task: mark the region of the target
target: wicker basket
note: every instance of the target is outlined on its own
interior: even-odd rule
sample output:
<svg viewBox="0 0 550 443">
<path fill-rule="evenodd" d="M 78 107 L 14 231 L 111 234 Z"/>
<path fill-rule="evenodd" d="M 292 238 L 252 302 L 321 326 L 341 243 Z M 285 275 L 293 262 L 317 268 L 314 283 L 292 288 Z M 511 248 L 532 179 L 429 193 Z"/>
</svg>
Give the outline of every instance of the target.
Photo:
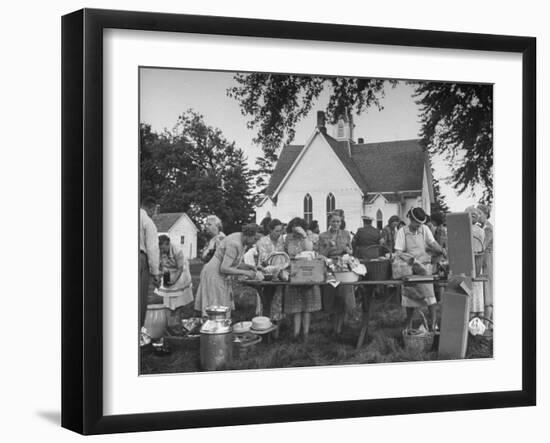
<svg viewBox="0 0 550 443">
<path fill-rule="evenodd" d="M 402 331 L 402 335 L 405 347 L 405 349 L 420 352 L 427 352 L 431 350 L 433 346 L 435 334 L 432 332 L 428 332 L 428 328 L 426 319 L 422 311 L 419 311 L 421 315 L 423 323 L 427 331 L 422 333 L 411 334 L 412 330 L 405 329 Z"/>
<path fill-rule="evenodd" d="M 370 281 L 374 281 L 391 280 L 392 276 L 392 270 L 391 266 L 392 254 L 390 250 L 386 246 L 380 245 L 372 245 L 364 249 L 366 250 L 374 248 L 382 248 L 386 250 L 390 255 L 390 259 L 380 259 L 362 260 L 362 263 L 364 263 L 367 269 L 366 279 Z"/>
</svg>

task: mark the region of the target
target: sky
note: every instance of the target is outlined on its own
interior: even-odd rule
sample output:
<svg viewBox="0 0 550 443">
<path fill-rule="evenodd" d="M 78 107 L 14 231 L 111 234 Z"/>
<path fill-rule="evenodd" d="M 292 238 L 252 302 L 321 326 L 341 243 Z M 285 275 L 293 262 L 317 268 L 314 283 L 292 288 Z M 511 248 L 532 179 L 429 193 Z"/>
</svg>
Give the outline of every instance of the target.
<svg viewBox="0 0 550 443">
<path fill-rule="evenodd" d="M 246 127 L 248 118 L 242 115 L 238 102 L 234 99 L 227 96 L 226 90 L 235 85 L 232 72 L 207 71 L 176 69 L 142 68 L 140 72 L 140 122 L 150 124 L 153 131 L 161 132 L 165 129 L 171 130 L 175 125 L 179 115 L 190 109 L 202 114 L 206 123 L 210 126 L 220 129 L 228 141 L 235 141 L 237 146 L 243 150 L 251 167 L 254 163 L 255 158 L 261 154 L 261 148 L 253 143 L 255 131 Z M 386 95 L 382 102 L 383 110 L 372 108 L 366 113 L 354 117 L 354 138 L 364 138 L 366 143 L 419 138 L 420 129 L 419 118 L 419 110 L 412 95 L 413 91 L 412 87 L 404 82 L 399 82 L 395 88 L 385 87 Z M 446 179 L 452 174 L 448 164 L 441 157 L 431 157 L 435 178 L 440 179 L 440 188 L 451 211 L 461 211 L 470 205 L 476 204 L 481 196 L 480 189 L 475 194 L 468 191 L 459 196 Z M 328 92 L 323 92 L 307 117 L 298 123 L 293 144 L 304 144 L 316 127 L 316 111 L 325 109 L 328 102 Z"/>
</svg>

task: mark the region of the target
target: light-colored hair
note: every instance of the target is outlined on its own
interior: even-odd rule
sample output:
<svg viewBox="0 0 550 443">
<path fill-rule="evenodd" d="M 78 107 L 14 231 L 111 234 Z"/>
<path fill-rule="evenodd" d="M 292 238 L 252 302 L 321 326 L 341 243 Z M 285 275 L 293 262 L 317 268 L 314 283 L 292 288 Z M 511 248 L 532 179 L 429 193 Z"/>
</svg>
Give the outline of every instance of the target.
<svg viewBox="0 0 550 443">
<path fill-rule="evenodd" d="M 221 219 L 215 215 L 208 215 L 205 220 L 207 224 L 209 221 L 213 221 L 221 232 L 223 228 L 223 227 Z"/>
</svg>

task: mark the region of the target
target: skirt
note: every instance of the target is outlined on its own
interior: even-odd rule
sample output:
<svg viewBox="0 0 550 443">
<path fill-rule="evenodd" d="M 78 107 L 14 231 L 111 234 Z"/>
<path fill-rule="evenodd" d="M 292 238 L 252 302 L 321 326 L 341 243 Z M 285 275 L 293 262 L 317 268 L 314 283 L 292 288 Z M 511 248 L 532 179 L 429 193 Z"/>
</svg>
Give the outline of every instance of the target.
<svg viewBox="0 0 550 443">
<path fill-rule="evenodd" d="M 201 272 L 200 280 L 195 299 L 195 310 L 201 312 L 204 317 L 206 314 L 206 308 L 213 305 L 224 306 L 234 309 L 232 285 L 231 279 L 219 272 L 219 261 L 214 257 L 209 263 L 204 266 Z"/>
<path fill-rule="evenodd" d="M 402 298 L 402 306 L 409 308 L 421 308 L 426 306 L 430 306 L 437 303 L 434 291 L 434 285 L 429 283 L 424 283 L 420 284 L 416 284 L 410 287 L 403 287 Z M 411 293 L 414 289 L 421 295 L 425 297 L 419 300 L 415 299 L 406 295 Z"/>
<path fill-rule="evenodd" d="M 284 313 L 291 314 L 305 312 L 315 312 L 321 310 L 321 292 L 319 286 L 316 285 L 312 286 L 301 286 L 299 287 L 287 286 L 284 296 Z"/>
<path fill-rule="evenodd" d="M 325 285 L 322 289 L 322 296 L 323 310 L 326 312 L 339 314 L 352 312 L 356 305 L 353 285 L 341 285 L 335 288 L 329 285 Z"/>
</svg>

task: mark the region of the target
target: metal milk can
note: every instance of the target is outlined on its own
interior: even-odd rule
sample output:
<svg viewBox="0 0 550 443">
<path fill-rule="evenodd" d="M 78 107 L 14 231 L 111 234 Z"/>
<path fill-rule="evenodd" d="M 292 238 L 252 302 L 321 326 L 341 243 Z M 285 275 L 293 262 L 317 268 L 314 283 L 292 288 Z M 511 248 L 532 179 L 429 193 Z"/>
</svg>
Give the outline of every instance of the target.
<svg viewBox="0 0 550 443">
<path fill-rule="evenodd" d="M 226 317 L 229 311 L 229 307 L 219 306 L 208 306 L 206 310 L 208 318 L 203 324 L 200 330 L 200 365 L 203 370 L 209 371 L 223 369 L 232 360 L 233 338 L 231 319 Z"/>
</svg>

